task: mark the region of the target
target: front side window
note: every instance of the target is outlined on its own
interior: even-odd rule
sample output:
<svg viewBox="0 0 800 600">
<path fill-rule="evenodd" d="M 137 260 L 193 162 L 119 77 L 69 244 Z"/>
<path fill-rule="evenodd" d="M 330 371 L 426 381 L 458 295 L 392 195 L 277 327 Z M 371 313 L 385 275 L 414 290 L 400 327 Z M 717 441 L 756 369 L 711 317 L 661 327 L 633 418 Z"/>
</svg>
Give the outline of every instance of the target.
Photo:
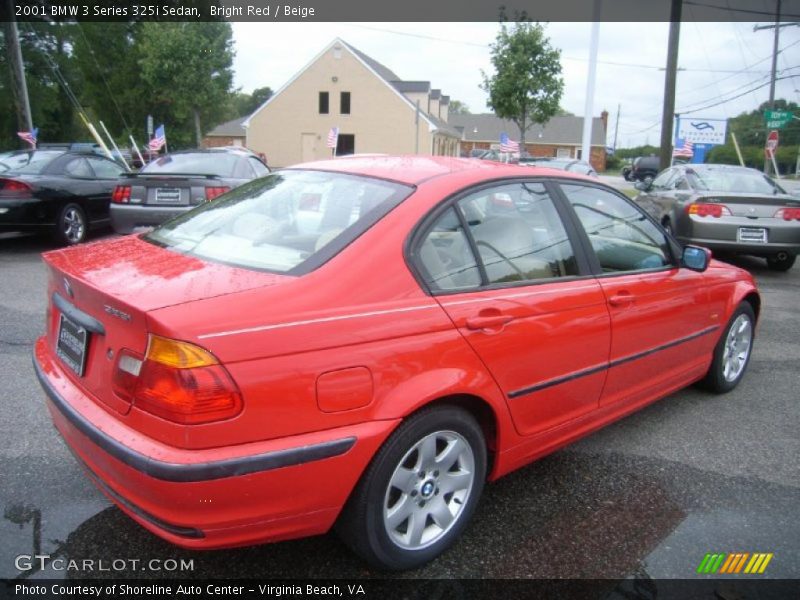
<svg viewBox="0 0 800 600">
<path fill-rule="evenodd" d="M 671 264 L 667 240 L 663 232 L 632 204 L 617 195 L 599 188 L 588 186 L 562 183 L 561 186 L 588 236 L 603 273 L 612 273 L 659 268 Z"/>
<path fill-rule="evenodd" d="M 87 157 L 97 177 L 103 179 L 117 179 L 126 171 L 118 164 L 102 158 Z"/>
<path fill-rule="evenodd" d="M 319 107 L 319 114 L 329 114 L 329 92 L 319 92 L 319 97 L 318 101 Z"/>
<path fill-rule="evenodd" d="M 515 183 L 486 188 L 465 196 L 440 216 L 423 236 L 416 252 L 420 270 L 428 287 L 435 291 L 468 290 L 484 286 L 536 281 L 579 274 L 576 258 L 564 227 L 552 201 L 542 183 Z"/>
<path fill-rule="evenodd" d="M 396 183 L 345 174 L 298 170 L 284 170 L 253 181 L 234 189 L 217 202 L 205 204 L 155 229 L 143 239 L 185 254 L 246 268 L 254 268 L 283 273 L 300 273 L 315 268 L 359 236 L 411 193 L 412 188 Z"/>
</svg>

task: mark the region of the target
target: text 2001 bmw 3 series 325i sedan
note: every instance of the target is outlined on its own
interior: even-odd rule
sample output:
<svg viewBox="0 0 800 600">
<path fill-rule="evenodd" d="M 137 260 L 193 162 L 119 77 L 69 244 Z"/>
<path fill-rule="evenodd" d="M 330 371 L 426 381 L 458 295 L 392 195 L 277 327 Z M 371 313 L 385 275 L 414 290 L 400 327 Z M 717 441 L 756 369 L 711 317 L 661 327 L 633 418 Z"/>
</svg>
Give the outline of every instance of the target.
<svg viewBox="0 0 800 600">
<path fill-rule="evenodd" d="M 190 548 L 227 547 L 319 534 L 336 525 L 344 540 L 370 564 L 393 569 L 412 568 L 432 559 L 454 542 L 467 525 L 486 483 L 684 386 L 697 382 L 722 393 L 739 383 L 750 358 L 761 300 L 748 272 L 714 261 L 706 249 L 680 246 L 630 200 L 595 180 L 559 171 L 447 158 L 356 157 L 302 165 L 274 173 L 147 233 L 45 254 L 49 272 L 47 333 L 35 344 L 35 366 L 58 430 L 103 492 L 142 526 L 173 543 Z"/>
</svg>

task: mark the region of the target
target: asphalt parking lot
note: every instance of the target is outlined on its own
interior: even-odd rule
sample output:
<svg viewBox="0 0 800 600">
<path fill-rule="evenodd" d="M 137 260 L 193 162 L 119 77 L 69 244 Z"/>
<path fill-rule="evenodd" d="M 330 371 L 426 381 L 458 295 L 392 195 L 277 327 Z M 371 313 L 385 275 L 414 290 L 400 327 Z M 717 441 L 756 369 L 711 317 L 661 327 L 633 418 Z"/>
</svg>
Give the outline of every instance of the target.
<svg viewBox="0 0 800 600">
<path fill-rule="evenodd" d="M 737 390 L 719 397 L 690 387 L 487 487 L 475 519 L 458 545 L 422 570 L 399 575 L 414 578 L 691 578 L 706 552 L 767 552 L 775 554 L 762 578 L 800 578 L 800 302 L 800 265 L 784 274 L 769 272 L 762 260 L 742 258 L 734 262 L 755 274 L 763 296 L 762 314 L 750 370 Z M 87 479 L 51 425 L 31 363 L 31 347 L 43 329 L 46 304 L 44 269 L 39 254 L 52 246 L 35 238 L 0 234 L 0 495 L 3 514 L 0 525 L 0 578 L 172 577 L 241 578 L 363 578 L 375 576 L 332 535 L 243 549 L 199 553 L 180 550 L 151 535 L 113 507 Z M 109 572 L 15 568 L 17 555 L 44 554 L 77 560 L 126 559 L 126 568 Z M 192 559 L 194 570 L 179 573 L 142 566 L 149 560 Z"/>
</svg>

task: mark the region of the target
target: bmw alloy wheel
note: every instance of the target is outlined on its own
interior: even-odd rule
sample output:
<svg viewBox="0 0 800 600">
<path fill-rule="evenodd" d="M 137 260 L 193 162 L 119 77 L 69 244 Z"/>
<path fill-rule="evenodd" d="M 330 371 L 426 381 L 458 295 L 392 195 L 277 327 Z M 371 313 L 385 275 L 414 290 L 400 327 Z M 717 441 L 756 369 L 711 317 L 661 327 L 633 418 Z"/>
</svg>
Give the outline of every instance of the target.
<svg viewBox="0 0 800 600">
<path fill-rule="evenodd" d="M 472 490 L 475 477 L 475 459 L 471 446 L 460 434 L 452 431 L 436 431 L 419 440 L 404 456 L 394 470 L 386 491 L 383 510 L 383 523 L 390 538 L 396 545 L 409 550 L 422 549 L 438 541 L 448 532 L 460 517 Z"/>
<path fill-rule="evenodd" d="M 735 381 L 741 374 L 745 367 L 751 349 L 752 341 L 752 322 L 747 314 L 739 314 L 729 329 L 727 334 L 723 351 L 723 367 L 722 374 L 726 381 L 731 382 Z"/>
</svg>

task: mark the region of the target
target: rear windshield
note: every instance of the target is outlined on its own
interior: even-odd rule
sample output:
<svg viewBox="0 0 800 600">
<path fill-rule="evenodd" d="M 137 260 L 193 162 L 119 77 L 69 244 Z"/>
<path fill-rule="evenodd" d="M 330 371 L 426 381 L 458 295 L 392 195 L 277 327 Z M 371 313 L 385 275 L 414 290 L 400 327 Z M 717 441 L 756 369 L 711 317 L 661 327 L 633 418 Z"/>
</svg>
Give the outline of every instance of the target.
<svg viewBox="0 0 800 600">
<path fill-rule="evenodd" d="M 718 169 L 708 168 L 689 171 L 688 175 L 694 189 L 702 191 L 709 191 L 733 193 L 770 194 L 785 193 L 782 188 L 760 172 L 748 169 Z"/>
<path fill-rule="evenodd" d="M 144 173 L 200 175 L 212 175 L 225 178 L 232 178 L 238 159 L 236 155 L 221 153 L 188 153 L 182 154 L 165 155 L 146 165 L 139 172 Z"/>
<path fill-rule="evenodd" d="M 241 267 L 291 274 L 302 274 L 322 264 L 364 232 L 411 193 L 414 189 L 397 183 L 358 176 L 305 170 L 287 170 L 274 173 L 235 189 L 214 202 L 208 203 L 165 224 L 146 235 L 144 239 L 185 254 Z"/>
<path fill-rule="evenodd" d="M 4 163 L 8 166 L 10 171 L 17 173 L 38 174 L 55 158 L 64 153 L 64 151 L 35 151 L 29 153 L 18 155 L 4 159 Z"/>
</svg>

